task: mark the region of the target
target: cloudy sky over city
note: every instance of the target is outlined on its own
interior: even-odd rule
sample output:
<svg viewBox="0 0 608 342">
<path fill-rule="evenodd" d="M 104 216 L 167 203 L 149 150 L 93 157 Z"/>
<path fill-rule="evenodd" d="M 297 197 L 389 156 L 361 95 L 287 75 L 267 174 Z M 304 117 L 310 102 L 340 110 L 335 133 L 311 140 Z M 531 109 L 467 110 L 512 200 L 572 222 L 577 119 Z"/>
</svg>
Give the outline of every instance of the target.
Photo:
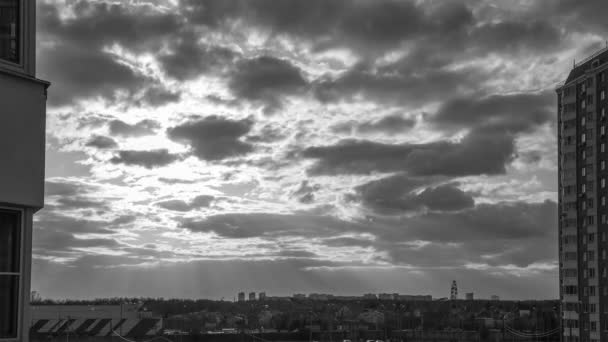
<svg viewBox="0 0 608 342">
<path fill-rule="evenodd" d="M 558 297 L 557 262 L 556 86 L 564 80 L 573 63 L 604 47 L 608 31 L 605 1 L 535 1 L 183 0 L 38 1 L 38 76 L 54 83 L 49 90 L 47 127 L 46 206 L 35 217 L 33 287 L 47 298 L 128 296 L 232 298 L 238 291 L 265 291 L 270 295 L 317 292 L 344 294 L 391 292 L 448 297 L 451 281 L 456 279 L 462 292 L 475 292 L 476 297 L 551 298 Z"/>
</svg>

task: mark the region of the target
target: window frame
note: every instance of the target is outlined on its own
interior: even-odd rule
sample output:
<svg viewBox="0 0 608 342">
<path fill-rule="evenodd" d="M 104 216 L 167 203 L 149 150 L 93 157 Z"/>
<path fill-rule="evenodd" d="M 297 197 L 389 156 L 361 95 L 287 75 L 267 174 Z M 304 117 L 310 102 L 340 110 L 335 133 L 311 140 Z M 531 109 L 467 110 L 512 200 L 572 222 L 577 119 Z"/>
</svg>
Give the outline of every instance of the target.
<svg viewBox="0 0 608 342">
<path fill-rule="evenodd" d="M 36 36 L 35 38 L 36 23 L 35 19 L 36 11 L 36 3 L 31 1 L 21 0 L 17 0 L 19 4 L 19 17 L 20 21 L 19 26 L 19 54 L 20 58 L 18 63 L 13 62 L 0 58 L 0 71 L 5 70 L 9 72 L 24 73 L 34 77 L 35 72 L 35 53 L 34 49 Z"/>
<path fill-rule="evenodd" d="M 0 211 L 5 211 L 17 213 L 19 217 L 20 240 L 19 247 L 19 273 L 11 272 L 0 272 L 0 275 L 18 275 L 18 286 L 17 317 L 17 329 L 15 337 L 4 338 L 0 337 L 0 342 L 12 342 L 21 341 L 23 337 L 23 329 L 24 299 L 23 289 L 24 291 L 25 251 L 25 227 L 25 210 L 22 208 L 0 205 Z"/>
<path fill-rule="evenodd" d="M 18 4 L 19 13 L 18 32 L 19 30 L 18 37 L 18 53 L 19 59 L 18 57 L 19 62 L 17 63 L 1 58 L 0 59 L 0 63 L 5 67 L 9 67 L 23 69 L 24 55 L 23 43 L 24 41 L 24 21 L 25 17 L 24 12 L 24 0 L 16 0 Z"/>
</svg>

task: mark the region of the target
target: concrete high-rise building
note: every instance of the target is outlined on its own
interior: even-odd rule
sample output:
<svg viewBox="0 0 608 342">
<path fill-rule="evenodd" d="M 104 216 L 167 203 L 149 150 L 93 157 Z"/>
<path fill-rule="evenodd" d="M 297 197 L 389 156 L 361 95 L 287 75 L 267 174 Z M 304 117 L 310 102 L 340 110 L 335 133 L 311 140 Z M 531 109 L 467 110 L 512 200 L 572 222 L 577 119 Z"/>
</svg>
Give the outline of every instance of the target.
<svg viewBox="0 0 608 342">
<path fill-rule="evenodd" d="M 36 2 L 21 0 L 1 0 L 0 5 L 0 214 L 0 341 L 28 341 L 29 326 L 31 322 L 29 306 L 31 272 L 33 214 L 44 206 L 45 127 L 46 103 L 48 83 L 35 78 L 35 12 Z"/>
<path fill-rule="evenodd" d="M 254 292 L 250 292 L 249 295 L 249 301 L 255 301 L 256 299 L 256 293 Z"/>
<path fill-rule="evenodd" d="M 264 292 L 260 292 L 258 296 L 258 298 L 261 302 L 262 301 L 266 300 L 266 293 Z"/>
<path fill-rule="evenodd" d="M 245 293 L 243 292 L 239 292 L 238 295 L 238 302 L 244 302 L 245 300 Z"/>
<path fill-rule="evenodd" d="M 474 293 L 472 292 L 468 293 L 466 293 L 465 296 L 466 300 L 474 300 Z"/>
<path fill-rule="evenodd" d="M 606 164 L 608 160 L 606 129 L 608 122 L 606 115 L 608 104 L 606 97 L 608 89 L 608 48 L 602 50 L 574 65 L 564 84 L 557 88 L 558 120 L 558 183 L 559 197 L 558 204 L 559 226 L 559 272 L 562 332 L 562 341 L 587 341 L 591 342 L 608 341 L 608 287 L 606 250 L 608 246 L 607 238 L 608 230 L 606 197 L 608 193 L 606 182 L 608 175 Z"/>
</svg>

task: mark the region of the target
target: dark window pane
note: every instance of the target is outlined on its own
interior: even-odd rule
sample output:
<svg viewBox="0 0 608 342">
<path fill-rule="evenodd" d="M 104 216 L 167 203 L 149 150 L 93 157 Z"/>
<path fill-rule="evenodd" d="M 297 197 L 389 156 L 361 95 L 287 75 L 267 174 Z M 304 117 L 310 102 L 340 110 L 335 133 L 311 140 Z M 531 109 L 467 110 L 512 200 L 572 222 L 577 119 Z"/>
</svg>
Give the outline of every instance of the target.
<svg viewBox="0 0 608 342">
<path fill-rule="evenodd" d="M 20 15 L 19 4 L 20 0 L 0 0 L 0 59 L 7 60 L 15 63 L 19 63 L 19 55 L 20 43 L 19 39 L 20 35 Z"/>
<path fill-rule="evenodd" d="M 20 246 L 20 238 L 21 232 L 20 225 L 19 212 L 4 210 L 0 209 L 0 272 L 19 272 Z"/>
<path fill-rule="evenodd" d="M 18 307 L 19 281 L 19 276 L 13 275 L 0 275 L 0 338 L 17 338 Z"/>
</svg>

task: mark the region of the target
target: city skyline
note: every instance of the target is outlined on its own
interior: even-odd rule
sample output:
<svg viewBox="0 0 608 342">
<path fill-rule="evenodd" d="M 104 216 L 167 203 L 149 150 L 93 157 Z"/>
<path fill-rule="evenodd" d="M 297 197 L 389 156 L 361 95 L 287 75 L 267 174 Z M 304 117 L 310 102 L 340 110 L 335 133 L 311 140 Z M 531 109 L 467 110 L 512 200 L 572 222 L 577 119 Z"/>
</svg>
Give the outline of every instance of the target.
<svg viewBox="0 0 608 342">
<path fill-rule="evenodd" d="M 558 299 L 557 128 L 555 88 L 563 83 L 575 60 L 580 60 L 605 47 L 608 28 L 599 16 L 606 7 L 603 2 L 545 1 L 327 1 L 153 0 L 105 2 L 45 0 L 37 4 L 37 75 L 54 83 L 48 97 L 45 208 L 34 216 L 32 289 L 50 298 L 139 297 L 230 298 L 242 288 L 285 296 L 295 293 L 355 294 L 391 292 L 449 297 L 451 281 L 456 279 L 461 293 L 474 292 L 476 298 Z"/>
</svg>

